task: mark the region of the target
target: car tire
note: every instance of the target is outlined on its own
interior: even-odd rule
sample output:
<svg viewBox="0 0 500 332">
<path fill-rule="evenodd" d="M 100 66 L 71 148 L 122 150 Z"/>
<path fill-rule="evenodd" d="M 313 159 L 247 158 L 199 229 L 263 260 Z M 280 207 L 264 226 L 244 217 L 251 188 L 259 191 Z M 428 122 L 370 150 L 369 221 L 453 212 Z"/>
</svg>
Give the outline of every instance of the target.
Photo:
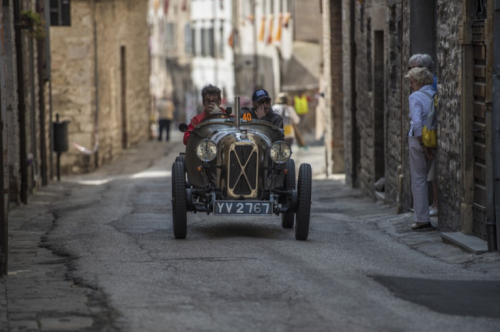
<svg viewBox="0 0 500 332">
<path fill-rule="evenodd" d="M 302 164 L 299 169 L 298 186 L 297 184 L 298 197 L 296 217 L 295 228 L 295 236 L 296 240 L 306 241 L 308 237 L 310 220 L 311 193 L 312 181 L 312 172 L 310 164 Z"/>
<path fill-rule="evenodd" d="M 296 188 L 295 167 L 294 159 L 290 159 L 287 163 L 286 168 L 289 172 L 285 175 L 284 186 L 284 190 L 291 190 Z M 295 213 L 291 211 L 289 212 L 285 212 L 281 214 L 282 220 L 282 227 L 288 229 L 293 228 L 295 220 Z"/>
<path fill-rule="evenodd" d="M 173 221 L 173 229 L 174 235 L 176 239 L 185 239 L 187 235 L 187 204 L 186 185 L 185 176 L 184 163 L 178 161 L 173 163 L 172 170 L 172 199 Z"/>
<path fill-rule="evenodd" d="M 175 162 L 182 162 L 184 166 L 184 170 L 186 171 L 186 160 L 184 155 L 179 155 L 181 156 L 177 156 L 175 160 Z"/>
</svg>

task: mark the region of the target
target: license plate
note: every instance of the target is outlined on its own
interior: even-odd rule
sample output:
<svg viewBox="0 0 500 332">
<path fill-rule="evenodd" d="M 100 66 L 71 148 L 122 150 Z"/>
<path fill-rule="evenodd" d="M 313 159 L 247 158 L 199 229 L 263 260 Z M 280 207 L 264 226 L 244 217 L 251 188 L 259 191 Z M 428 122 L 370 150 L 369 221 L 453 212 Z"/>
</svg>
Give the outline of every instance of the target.
<svg viewBox="0 0 500 332">
<path fill-rule="evenodd" d="M 272 215 L 272 207 L 270 202 L 266 202 L 232 201 L 215 201 L 214 206 L 214 214 L 218 214 L 245 215 Z"/>
</svg>

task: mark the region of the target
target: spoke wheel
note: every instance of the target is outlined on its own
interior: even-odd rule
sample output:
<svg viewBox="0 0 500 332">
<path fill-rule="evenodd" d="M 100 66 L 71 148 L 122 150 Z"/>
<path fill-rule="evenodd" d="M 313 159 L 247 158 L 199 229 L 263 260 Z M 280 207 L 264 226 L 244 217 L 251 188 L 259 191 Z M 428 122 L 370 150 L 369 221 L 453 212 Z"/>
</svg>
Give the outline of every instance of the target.
<svg viewBox="0 0 500 332">
<path fill-rule="evenodd" d="M 312 172 L 310 164 L 302 164 L 299 170 L 298 185 L 297 189 L 298 191 L 298 199 L 296 216 L 295 231 L 295 235 L 296 239 L 304 241 L 308 238 L 310 218 L 311 195 L 312 179 Z"/>
<path fill-rule="evenodd" d="M 173 221 L 173 227 L 174 235 L 176 239 L 185 239 L 187 235 L 187 197 L 186 193 L 185 168 L 184 163 L 178 161 L 174 163 L 172 169 L 172 199 Z"/>
<path fill-rule="evenodd" d="M 284 190 L 290 190 L 295 189 L 296 185 L 295 172 L 295 164 L 293 159 L 291 159 L 287 162 L 287 166 L 288 172 L 285 176 L 284 183 Z M 281 214 L 282 220 L 282 227 L 287 229 L 291 229 L 294 225 L 295 213 L 290 211 L 291 212 L 286 212 Z"/>
</svg>

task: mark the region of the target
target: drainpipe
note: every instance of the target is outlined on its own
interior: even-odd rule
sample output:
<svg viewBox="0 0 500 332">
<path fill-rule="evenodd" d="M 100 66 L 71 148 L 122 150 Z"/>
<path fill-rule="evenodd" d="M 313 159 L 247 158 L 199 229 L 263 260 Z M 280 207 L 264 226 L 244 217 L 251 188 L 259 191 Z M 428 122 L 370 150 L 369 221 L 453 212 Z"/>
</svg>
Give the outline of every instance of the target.
<svg viewBox="0 0 500 332">
<path fill-rule="evenodd" d="M 357 54 L 355 36 L 355 1 L 350 1 L 350 63 L 351 95 L 351 161 L 351 167 L 352 187 L 356 187 L 358 174 L 357 173 L 358 154 L 357 152 L 359 148 L 358 145 L 359 143 L 357 137 L 357 124 L 356 91 L 356 60 Z"/>
<path fill-rule="evenodd" d="M 36 114 L 36 94 L 35 83 L 34 44 L 33 37 L 29 37 L 29 51 L 30 55 L 29 59 L 30 73 L 31 107 L 30 118 L 31 142 L 31 146 L 32 162 L 31 167 L 33 171 L 32 173 L 33 177 L 33 188 L 35 187 L 38 180 L 38 164 L 37 147 Z"/>
<path fill-rule="evenodd" d="M 253 89 L 256 89 L 258 84 L 259 63 L 258 54 L 258 29 L 257 19 L 256 2 L 257 1 L 253 0 L 251 2 L 252 7 L 253 23 L 254 28 L 253 31 L 253 59 Z"/>
<path fill-rule="evenodd" d="M 50 40 L 50 0 L 44 0 L 44 5 L 45 31 L 45 47 L 46 63 L 45 61 L 46 68 L 45 73 L 46 77 L 44 78 L 48 81 L 49 95 L 49 147 L 49 179 L 52 180 L 54 176 L 53 165 L 53 153 L 54 147 L 52 127 L 53 118 L 52 111 L 53 113 L 52 90 L 51 65 Z"/>
<path fill-rule="evenodd" d="M 492 159 L 493 166 L 492 170 L 493 174 L 493 190 L 494 200 L 493 198 L 494 207 L 492 219 L 496 221 L 496 238 L 497 250 L 500 251 L 500 246 L 498 245 L 500 242 L 500 0 L 494 0 L 493 46 L 492 85 L 492 131 Z"/>
<path fill-rule="evenodd" d="M 19 101 L 18 105 L 19 117 L 20 157 L 20 171 L 21 175 L 20 198 L 23 204 L 28 204 L 28 179 L 27 158 L 26 135 L 26 121 L 25 117 L 26 107 L 24 99 L 25 95 L 24 86 L 24 71 L 23 58 L 22 35 L 21 28 L 22 26 L 20 14 L 20 1 L 13 1 L 14 7 L 15 44 L 16 52 L 18 94 Z"/>
<path fill-rule="evenodd" d="M 5 196 L 4 167 L 0 167 L 0 190 L 2 199 L 0 203 L 0 276 L 8 274 L 8 223 L 7 219 L 8 215 L 6 208 Z M 4 126 L 4 114 L 6 114 L 5 109 L 2 109 L 0 104 L 0 146 L 1 150 L 0 157 L 0 165 L 4 165 L 4 144 L 3 140 Z M 2 52 L 5 48 L 4 29 L 4 25 L 1 19 L 6 16 L 3 13 L 4 6 L 0 6 L 0 51 Z M 1 61 L 2 65 L 0 68 L 0 77 L 5 77 L 5 70 L 3 65 L 3 61 Z M 2 99 L 2 91 L 0 88 L 0 102 Z M 6 7 L 8 11 L 10 7 Z"/>
<path fill-rule="evenodd" d="M 40 155 L 41 177 L 42 185 L 45 186 L 48 184 L 47 171 L 47 161 L 46 138 L 46 126 L 45 103 L 45 88 L 46 78 L 45 69 L 46 65 L 45 48 L 45 44 L 44 39 L 38 38 L 37 43 L 38 87 L 39 100 L 39 115 L 40 137 Z M 42 17 L 44 14 L 44 0 L 37 0 L 37 11 Z"/>
<path fill-rule="evenodd" d="M 99 122 L 99 84 L 98 61 L 98 52 L 97 29 L 97 25 L 95 15 L 96 13 L 95 2 L 93 2 L 93 12 L 94 44 L 94 63 L 95 61 L 94 70 L 94 75 L 95 97 L 95 119 L 94 117 L 95 125 L 95 138 L 96 142 L 95 147 L 95 168 L 97 169 L 99 166 L 99 150 L 98 141 L 99 130 L 98 126 Z"/>
</svg>

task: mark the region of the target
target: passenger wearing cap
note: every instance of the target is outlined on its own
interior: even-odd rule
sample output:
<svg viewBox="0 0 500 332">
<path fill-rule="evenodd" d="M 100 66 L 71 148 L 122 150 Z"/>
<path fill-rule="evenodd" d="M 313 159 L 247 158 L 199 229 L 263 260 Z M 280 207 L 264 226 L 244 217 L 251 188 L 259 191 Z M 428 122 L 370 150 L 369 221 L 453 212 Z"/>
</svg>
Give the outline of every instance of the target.
<svg viewBox="0 0 500 332">
<path fill-rule="evenodd" d="M 271 99 L 267 91 L 263 89 L 259 89 L 253 93 L 252 98 L 253 107 L 249 112 L 253 119 L 265 120 L 271 123 L 277 127 L 283 130 L 283 118 L 276 112 L 271 108 Z"/>
</svg>

